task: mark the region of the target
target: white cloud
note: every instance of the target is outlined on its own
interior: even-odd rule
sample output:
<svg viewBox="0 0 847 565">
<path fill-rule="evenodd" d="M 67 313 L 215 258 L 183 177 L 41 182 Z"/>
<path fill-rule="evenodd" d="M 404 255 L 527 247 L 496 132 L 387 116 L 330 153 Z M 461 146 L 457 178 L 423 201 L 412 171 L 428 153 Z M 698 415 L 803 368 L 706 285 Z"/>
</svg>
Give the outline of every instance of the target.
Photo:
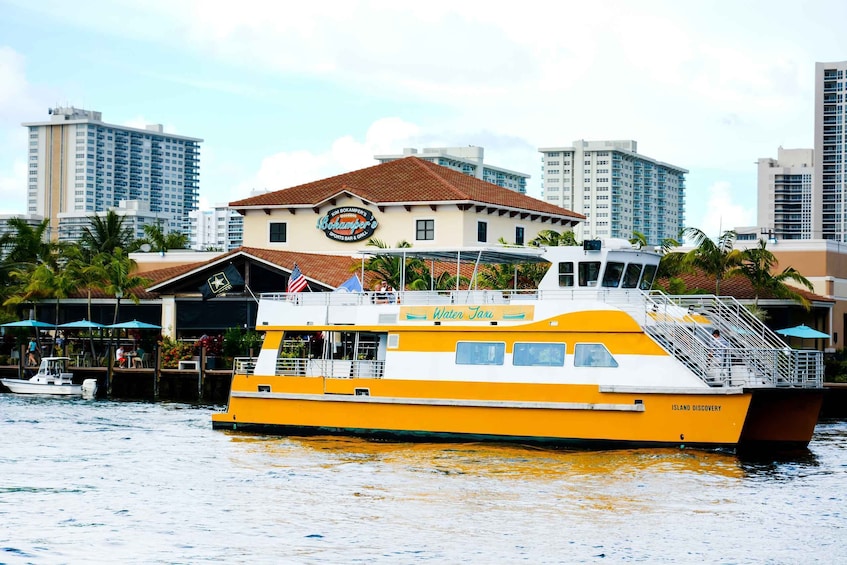
<svg viewBox="0 0 847 565">
<path fill-rule="evenodd" d="M 26 185 L 27 173 L 26 162 L 22 160 L 15 160 L 10 172 L 6 175 L 0 168 L 0 214 L 21 214 L 26 212 L 25 206 L 26 200 Z"/>
<path fill-rule="evenodd" d="M 334 140 L 324 153 L 313 153 L 305 150 L 276 153 L 263 159 L 259 171 L 249 180 L 240 184 L 237 189 L 237 194 L 230 197 L 229 201 L 248 196 L 253 191 L 273 191 L 295 186 L 353 170 L 375 165 L 374 155 L 399 153 L 398 146 L 408 146 L 420 132 L 418 126 L 396 118 L 383 118 L 373 123 L 366 132 L 364 139 L 360 141 L 349 135 Z"/>
<path fill-rule="evenodd" d="M 747 208 L 733 200 L 733 186 L 728 181 L 718 181 L 708 187 L 708 194 L 705 205 L 699 218 L 691 218 L 687 225 L 699 228 L 710 237 L 716 237 L 724 231 L 739 227 L 756 225 L 756 208 Z"/>
</svg>

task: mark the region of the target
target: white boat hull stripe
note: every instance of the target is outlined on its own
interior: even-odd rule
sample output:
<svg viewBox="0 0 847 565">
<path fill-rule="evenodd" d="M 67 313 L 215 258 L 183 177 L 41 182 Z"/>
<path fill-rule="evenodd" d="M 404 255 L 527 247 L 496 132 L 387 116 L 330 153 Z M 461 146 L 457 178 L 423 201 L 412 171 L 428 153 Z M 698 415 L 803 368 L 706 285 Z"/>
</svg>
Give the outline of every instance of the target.
<svg viewBox="0 0 847 565">
<path fill-rule="evenodd" d="M 334 402 L 352 402 L 378 404 L 391 404 L 437 406 L 448 406 L 533 409 L 562 410 L 621 411 L 634 412 L 644 412 L 645 408 L 643 404 L 574 403 L 562 402 L 541 402 L 486 400 L 444 399 L 385 397 L 377 397 L 365 395 L 330 394 L 303 394 L 237 391 L 232 391 L 231 396 L 242 398 L 254 398 L 305 401 Z"/>
</svg>

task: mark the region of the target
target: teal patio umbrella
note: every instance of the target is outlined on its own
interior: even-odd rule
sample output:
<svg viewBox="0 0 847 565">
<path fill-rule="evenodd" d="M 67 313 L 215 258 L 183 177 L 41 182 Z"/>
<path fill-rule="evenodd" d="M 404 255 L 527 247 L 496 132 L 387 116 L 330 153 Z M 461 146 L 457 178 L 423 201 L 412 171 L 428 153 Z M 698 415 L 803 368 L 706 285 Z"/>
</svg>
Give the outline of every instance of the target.
<svg viewBox="0 0 847 565">
<path fill-rule="evenodd" d="M 2 324 L 3 327 L 23 327 L 45 329 L 50 328 L 54 328 L 56 324 L 42 322 L 37 320 L 21 320 Z"/>
<path fill-rule="evenodd" d="M 76 329 L 92 329 L 103 328 L 104 325 L 84 319 L 76 321 L 58 325 L 59 328 Z"/>
<path fill-rule="evenodd" d="M 805 325 L 798 325 L 798 326 L 777 330 L 776 333 L 789 337 L 795 337 L 803 339 L 826 339 L 831 338 L 829 334 L 819 331 Z"/>
<path fill-rule="evenodd" d="M 104 326 L 105 328 L 112 329 L 161 329 L 161 326 L 133 320 L 134 321 L 125 322 Z"/>
</svg>

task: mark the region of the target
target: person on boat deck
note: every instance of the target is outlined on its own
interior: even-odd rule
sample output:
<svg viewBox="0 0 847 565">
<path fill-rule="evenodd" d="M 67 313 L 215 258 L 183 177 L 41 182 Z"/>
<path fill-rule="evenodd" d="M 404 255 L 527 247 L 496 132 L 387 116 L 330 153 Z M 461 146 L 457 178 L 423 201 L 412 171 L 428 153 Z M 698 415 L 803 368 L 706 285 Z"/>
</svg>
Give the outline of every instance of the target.
<svg viewBox="0 0 847 565">
<path fill-rule="evenodd" d="M 386 281 L 381 281 L 378 289 L 375 295 L 375 303 L 386 303 L 388 298 L 388 286 Z"/>
<path fill-rule="evenodd" d="M 126 361 L 125 350 L 121 344 L 116 351 L 116 360 L 120 368 L 124 368 Z"/>
<path fill-rule="evenodd" d="M 726 339 L 722 337 L 719 330 L 715 329 L 712 333 L 713 341 L 713 347 L 715 350 L 717 360 L 720 367 L 725 369 L 729 364 L 729 358 L 727 350 L 729 348 L 729 344 Z"/>
<path fill-rule="evenodd" d="M 38 353 L 37 355 L 38 347 L 35 338 L 31 338 L 28 345 L 27 365 L 38 365 Z"/>
</svg>

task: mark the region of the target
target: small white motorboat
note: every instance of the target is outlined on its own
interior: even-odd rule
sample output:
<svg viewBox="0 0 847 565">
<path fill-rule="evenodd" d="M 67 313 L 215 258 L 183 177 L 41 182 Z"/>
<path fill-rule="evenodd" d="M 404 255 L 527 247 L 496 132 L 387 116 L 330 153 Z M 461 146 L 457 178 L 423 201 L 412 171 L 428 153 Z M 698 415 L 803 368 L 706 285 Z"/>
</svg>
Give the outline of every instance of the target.
<svg viewBox="0 0 847 565">
<path fill-rule="evenodd" d="M 0 382 L 13 393 L 22 394 L 33 394 L 71 396 L 83 396 L 87 398 L 92 398 L 96 395 L 97 385 L 96 379 L 87 379 L 81 384 L 73 384 L 73 373 L 67 371 L 67 364 L 70 358 L 66 357 L 43 357 L 37 372 L 29 379 L 19 379 L 1 378 Z"/>
</svg>

